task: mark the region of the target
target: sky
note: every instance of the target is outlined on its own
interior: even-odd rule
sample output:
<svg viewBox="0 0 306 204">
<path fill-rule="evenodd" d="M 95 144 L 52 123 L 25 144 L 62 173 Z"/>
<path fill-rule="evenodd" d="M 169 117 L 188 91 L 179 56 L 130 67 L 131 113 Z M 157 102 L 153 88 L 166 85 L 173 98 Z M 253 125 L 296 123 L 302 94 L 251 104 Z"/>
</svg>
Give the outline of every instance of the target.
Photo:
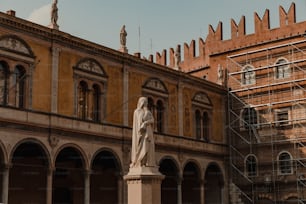
<svg viewBox="0 0 306 204">
<path fill-rule="evenodd" d="M 246 16 L 246 32 L 249 34 L 254 32 L 254 12 L 257 12 L 261 19 L 266 9 L 270 9 L 270 24 L 271 28 L 279 27 L 279 9 L 280 4 L 287 12 L 293 1 L 296 5 L 296 10 L 297 22 L 306 21 L 306 0 L 195 0 L 58 0 L 59 30 L 95 43 L 117 50 L 120 48 L 120 41 L 119 34 L 122 26 L 125 25 L 127 33 L 127 47 L 131 55 L 137 52 L 141 52 L 142 56 L 148 57 L 151 53 L 155 57 L 156 52 L 161 52 L 165 49 L 174 48 L 179 44 L 189 43 L 194 39 L 198 43 L 198 38 L 206 39 L 209 25 L 216 29 L 219 22 L 223 22 L 223 39 L 229 39 L 230 27 L 230 20 L 233 19 L 238 24 L 242 16 Z M 45 26 L 49 26 L 52 0 L 0 0 L 0 11 L 5 12 L 9 10 L 16 10 L 16 16 Z"/>
</svg>

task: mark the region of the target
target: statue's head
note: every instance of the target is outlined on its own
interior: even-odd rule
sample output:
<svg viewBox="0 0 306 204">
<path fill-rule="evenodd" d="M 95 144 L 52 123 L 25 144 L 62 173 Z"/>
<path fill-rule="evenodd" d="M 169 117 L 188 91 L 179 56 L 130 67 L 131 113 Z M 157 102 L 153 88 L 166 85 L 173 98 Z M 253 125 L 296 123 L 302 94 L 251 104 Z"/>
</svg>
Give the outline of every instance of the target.
<svg viewBox="0 0 306 204">
<path fill-rule="evenodd" d="M 148 101 L 147 97 L 140 97 L 138 101 L 137 108 L 140 108 L 147 107 L 148 103 Z"/>
</svg>

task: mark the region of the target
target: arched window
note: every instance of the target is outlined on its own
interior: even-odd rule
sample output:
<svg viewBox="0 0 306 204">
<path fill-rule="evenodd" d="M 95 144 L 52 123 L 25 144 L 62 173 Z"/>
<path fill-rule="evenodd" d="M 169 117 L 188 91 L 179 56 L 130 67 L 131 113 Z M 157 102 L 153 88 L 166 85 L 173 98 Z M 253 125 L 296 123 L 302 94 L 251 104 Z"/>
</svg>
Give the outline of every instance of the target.
<svg viewBox="0 0 306 204">
<path fill-rule="evenodd" d="M 209 140 L 209 123 L 210 125 L 209 117 L 207 112 L 204 112 L 203 115 L 203 139 L 208 142 Z"/>
<path fill-rule="evenodd" d="M 94 86 L 93 84 L 93 114 L 92 112 L 93 121 L 98 122 L 101 120 L 101 91 L 99 86 L 95 84 Z"/>
<path fill-rule="evenodd" d="M 156 78 L 151 78 L 146 81 L 142 87 L 143 96 L 147 97 L 148 99 L 148 108 L 152 113 L 155 121 L 154 124 L 154 130 L 158 132 L 159 133 L 163 133 L 167 132 L 166 128 L 167 126 L 166 124 L 167 122 L 165 118 L 168 102 L 167 104 L 168 96 L 168 91 L 165 85 L 160 79 Z"/>
<path fill-rule="evenodd" d="M 157 121 L 156 127 L 158 132 L 163 132 L 163 127 L 164 119 L 163 115 L 164 109 L 163 102 L 160 100 L 157 101 L 156 110 L 157 112 L 156 117 L 157 115 L 156 123 Z"/>
<path fill-rule="evenodd" d="M 6 105 L 8 100 L 8 67 L 6 63 L 4 62 L 0 62 L 0 104 L 2 105 Z"/>
<path fill-rule="evenodd" d="M 201 92 L 197 92 L 199 93 L 196 93 L 192 100 L 193 111 L 194 115 L 194 126 L 195 138 L 198 139 L 205 140 L 203 141 L 209 142 L 210 140 L 210 131 L 211 123 L 210 118 L 212 114 L 212 104 L 209 98 L 206 93 Z"/>
<path fill-rule="evenodd" d="M 25 106 L 25 91 L 26 73 L 24 67 L 20 66 L 16 66 L 14 70 L 13 81 L 13 87 L 15 91 L 15 106 L 19 108 L 24 108 Z"/>
<path fill-rule="evenodd" d="M 242 80 L 241 81 L 243 85 L 248 85 L 255 84 L 255 73 L 253 67 L 249 65 L 247 65 L 247 66 L 243 68 L 242 77 L 241 76 Z"/>
<path fill-rule="evenodd" d="M 201 131 L 201 112 L 198 110 L 196 110 L 195 115 L 196 131 L 196 137 L 197 139 L 201 139 L 202 136 Z"/>
<path fill-rule="evenodd" d="M 86 82 L 82 81 L 79 83 L 78 90 L 78 117 L 82 119 L 86 119 L 87 117 L 87 110 L 88 102 L 87 97 L 88 87 Z"/>
<path fill-rule="evenodd" d="M 291 155 L 287 152 L 283 152 L 279 154 L 278 159 L 279 170 L 279 174 L 292 174 L 292 160 Z"/>
<path fill-rule="evenodd" d="M 251 128 L 252 127 L 256 127 L 258 123 L 257 114 L 256 110 L 252 107 L 246 107 L 248 108 L 244 108 L 242 114 L 242 127 L 247 130 Z"/>
<path fill-rule="evenodd" d="M 282 58 L 278 60 L 277 61 L 275 64 L 276 65 L 275 70 L 275 78 L 280 79 L 290 77 L 290 67 L 287 60 L 283 58 Z"/>
<path fill-rule="evenodd" d="M 249 155 L 246 157 L 245 164 L 246 172 L 247 176 L 251 176 L 250 177 L 258 175 L 257 174 L 257 160 L 255 156 L 256 155 Z"/>
<path fill-rule="evenodd" d="M 75 98 L 74 105 L 74 113 L 78 118 L 82 119 L 91 120 L 95 122 L 101 122 L 105 118 L 104 116 L 105 112 L 104 108 L 106 103 L 105 95 L 107 84 L 107 79 L 108 77 L 101 64 L 97 60 L 90 58 L 83 58 L 73 67 L 74 77 L 75 82 L 74 85 L 74 94 Z"/>
</svg>

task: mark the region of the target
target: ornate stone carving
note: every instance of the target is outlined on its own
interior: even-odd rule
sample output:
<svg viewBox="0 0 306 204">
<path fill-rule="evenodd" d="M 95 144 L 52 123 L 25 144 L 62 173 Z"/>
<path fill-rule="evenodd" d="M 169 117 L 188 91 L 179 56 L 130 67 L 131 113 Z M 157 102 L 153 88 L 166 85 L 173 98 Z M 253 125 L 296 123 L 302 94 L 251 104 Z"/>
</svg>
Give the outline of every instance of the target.
<svg viewBox="0 0 306 204">
<path fill-rule="evenodd" d="M 211 102 L 207 95 L 203 93 L 199 93 L 195 95 L 194 100 L 195 101 L 203 104 L 207 104 L 211 105 Z"/>
<path fill-rule="evenodd" d="M 52 148 L 55 148 L 53 147 L 57 146 L 58 142 L 59 142 L 59 138 L 58 137 L 54 135 L 50 135 L 49 138 L 49 143 Z"/>
<path fill-rule="evenodd" d="M 8 38 L 1 39 L 0 42 L 0 48 L 6 48 L 4 49 L 15 51 L 29 55 L 31 55 L 31 53 L 28 48 L 24 45 L 24 43 L 15 38 L 11 37 L 6 37 Z"/>
<path fill-rule="evenodd" d="M 77 68 L 82 69 L 82 70 L 92 72 L 97 73 L 101 75 L 104 75 L 105 74 L 101 66 L 96 62 L 92 60 L 88 59 L 86 60 L 85 60 L 81 62 L 77 65 Z"/>
<path fill-rule="evenodd" d="M 151 79 L 146 83 L 145 87 L 148 88 L 150 88 L 156 90 L 158 90 L 165 93 L 167 92 L 167 90 L 163 84 L 162 84 L 160 80 L 156 79 Z"/>
</svg>

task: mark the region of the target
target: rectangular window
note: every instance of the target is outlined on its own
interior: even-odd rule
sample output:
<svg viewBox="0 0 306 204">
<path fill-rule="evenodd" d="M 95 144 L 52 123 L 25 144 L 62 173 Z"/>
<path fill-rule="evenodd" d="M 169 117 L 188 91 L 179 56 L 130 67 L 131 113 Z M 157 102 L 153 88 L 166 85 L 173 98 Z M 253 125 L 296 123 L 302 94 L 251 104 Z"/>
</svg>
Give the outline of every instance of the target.
<svg viewBox="0 0 306 204">
<path fill-rule="evenodd" d="M 290 124 L 289 119 L 290 121 L 289 112 L 289 108 L 285 108 L 287 109 L 279 109 L 275 110 L 275 123 L 277 127 L 282 126 L 286 126 Z"/>
</svg>

